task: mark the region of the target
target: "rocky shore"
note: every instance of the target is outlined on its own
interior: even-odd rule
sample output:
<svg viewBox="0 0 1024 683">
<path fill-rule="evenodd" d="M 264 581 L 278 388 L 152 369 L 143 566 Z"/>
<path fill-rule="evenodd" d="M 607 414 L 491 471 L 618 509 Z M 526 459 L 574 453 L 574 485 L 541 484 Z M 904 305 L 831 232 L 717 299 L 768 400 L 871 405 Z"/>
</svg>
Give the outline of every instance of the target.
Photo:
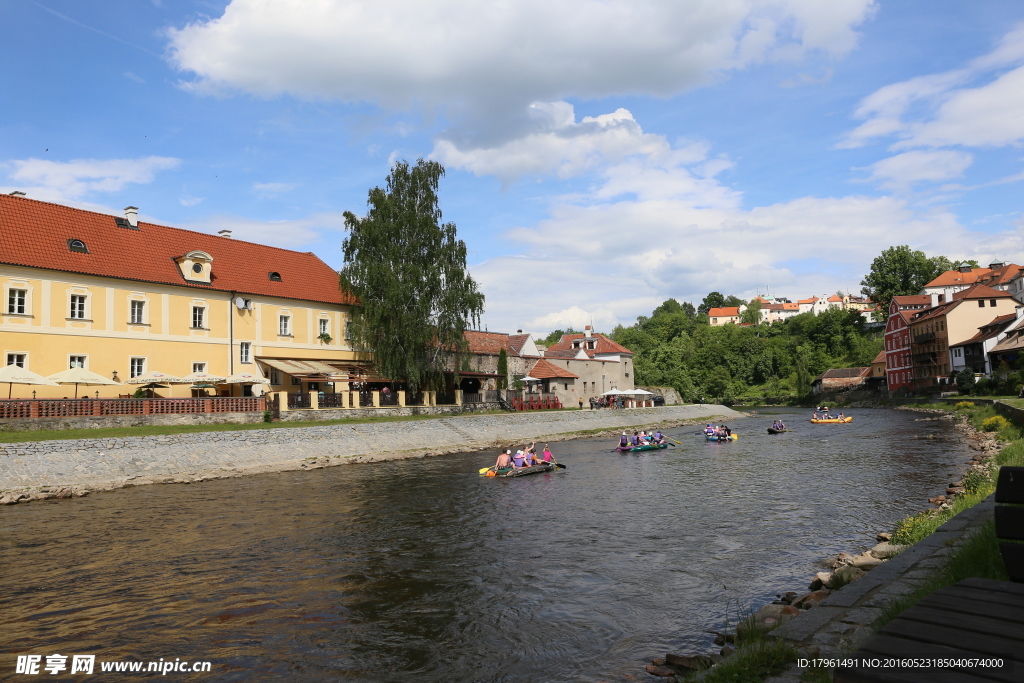
<svg viewBox="0 0 1024 683">
<path fill-rule="evenodd" d="M 739 624 L 737 630 L 741 635 L 745 628 L 772 629 L 819 605 L 835 591 L 863 577 L 869 572 L 900 553 L 906 546 L 891 543 L 893 537 L 891 532 L 881 532 L 876 537 L 876 545 L 855 554 L 844 552 L 823 561 L 825 571 L 816 572 L 805 590 L 778 593 L 772 602 L 763 606 Z M 921 514 L 935 514 L 952 507 L 955 498 L 965 492 L 965 479 L 973 472 L 986 476 L 990 473 L 994 457 L 1004 445 L 993 433 L 975 431 L 966 416 L 954 414 L 944 410 L 915 407 L 899 407 L 895 409 L 931 414 L 914 421 L 952 420 L 954 429 L 965 437 L 971 450 L 975 451 L 960 473 L 951 473 L 949 485 L 944 492 L 927 499 L 929 505 Z M 656 658 L 646 668 L 646 672 L 669 683 L 673 683 L 694 673 L 711 668 L 734 653 L 735 634 L 708 632 L 716 636 L 708 648 L 709 652 L 683 655 L 671 654 Z M 817 652 L 805 652 L 801 656 L 815 656 Z"/>
<path fill-rule="evenodd" d="M 741 414 L 719 405 L 693 405 L 629 410 L 540 411 L 495 415 L 474 415 L 407 422 L 341 424 L 264 430 L 211 432 L 145 437 L 96 438 L 0 444 L 0 504 L 5 505 L 41 500 L 70 498 L 137 485 L 168 483 L 190 483 L 262 473 L 317 469 L 342 465 L 439 456 L 538 440 L 552 442 L 592 436 L 617 435 L 624 429 L 674 428 L 717 418 L 738 418 Z"/>
</svg>

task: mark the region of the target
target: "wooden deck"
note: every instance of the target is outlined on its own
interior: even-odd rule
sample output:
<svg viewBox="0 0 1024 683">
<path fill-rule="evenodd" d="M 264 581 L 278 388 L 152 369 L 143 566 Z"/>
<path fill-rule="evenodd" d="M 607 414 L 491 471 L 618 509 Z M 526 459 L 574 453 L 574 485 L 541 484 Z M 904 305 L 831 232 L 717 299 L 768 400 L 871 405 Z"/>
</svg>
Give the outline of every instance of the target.
<svg viewBox="0 0 1024 683">
<path fill-rule="evenodd" d="M 1005 660 L 1004 668 L 974 668 L 969 670 L 945 668 L 887 668 L 883 667 L 835 668 L 834 679 L 836 683 L 901 682 L 967 683 L 987 681 L 1024 682 L 1024 585 L 983 579 L 968 579 L 934 592 L 885 626 L 853 656 L 879 659 L 935 657 L 968 658 L 1001 658 Z"/>
</svg>

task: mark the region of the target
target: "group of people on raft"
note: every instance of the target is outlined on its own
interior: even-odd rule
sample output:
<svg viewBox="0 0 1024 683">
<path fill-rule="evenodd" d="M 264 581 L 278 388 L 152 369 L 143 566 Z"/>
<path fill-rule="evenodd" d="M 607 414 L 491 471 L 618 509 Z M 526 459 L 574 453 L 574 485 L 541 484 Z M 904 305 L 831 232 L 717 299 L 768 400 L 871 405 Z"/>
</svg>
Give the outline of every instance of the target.
<svg viewBox="0 0 1024 683">
<path fill-rule="evenodd" d="M 843 420 L 845 417 L 843 412 L 838 413 L 838 415 L 831 415 L 827 406 L 823 406 L 812 412 L 812 420 L 829 420 L 834 419 Z"/>
<path fill-rule="evenodd" d="M 648 433 L 645 431 L 636 432 L 635 430 L 631 438 L 625 431 L 621 434 L 618 448 L 627 448 L 648 445 L 661 445 L 666 443 L 666 437 L 659 431 Z"/>
<path fill-rule="evenodd" d="M 548 443 L 544 445 L 542 453 L 539 458 L 536 449 L 536 442 L 517 450 L 513 455 L 512 449 L 505 449 L 500 453 L 494 466 L 495 473 L 502 474 L 514 470 L 554 462 L 553 455 L 549 448 Z"/>
<path fill-rule="evenodd" d="M 732 432 L 728 426 L 724 425 L 720 425 L 716 428 L 712 423 L 708 423 L 703 433 L 708 437 L 717 437 L 721 440 L 731 438 Z"/>
<path fill-rule="evenodd" d="M 782 420 L 777 418 L 772 425 L 772 429 L 779 431 L 785 431 L 786 428 Z"/>
</svg>

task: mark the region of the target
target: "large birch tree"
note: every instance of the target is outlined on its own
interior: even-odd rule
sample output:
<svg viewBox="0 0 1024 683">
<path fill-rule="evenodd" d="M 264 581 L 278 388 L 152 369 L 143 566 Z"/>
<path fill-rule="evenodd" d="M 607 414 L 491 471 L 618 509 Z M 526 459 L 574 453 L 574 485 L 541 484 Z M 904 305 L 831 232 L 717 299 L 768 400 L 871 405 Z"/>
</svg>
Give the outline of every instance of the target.
<svg viewBox="0 0 1024 683">
<path fill-rule="evenodd" d="M 485 298 L 466 269 L 467 245 L 457 237 L 455 223 L 443 223 L 438 200 L 439 181 L 445 170 L 438 162 L 419 159 L 413 167 L 403 160 L 395 163 L 386 181 L 386 188 L 376 187 L 369 191 L 367 215 L 360 217 L 349 211 L 344 214 L 348 234 L 343 243 L 344 266 L 340 274 L 341 287 L 355 295 L 359 302 L 353 313 L 352 336 L 355 346 L 373 352 L 377 373 L 391 380 L 407 382 L 411 391 L 442 388 L 445 371 L 458 370 L 465 348 L 464 331 L 478 325 Z"/>
</svg>

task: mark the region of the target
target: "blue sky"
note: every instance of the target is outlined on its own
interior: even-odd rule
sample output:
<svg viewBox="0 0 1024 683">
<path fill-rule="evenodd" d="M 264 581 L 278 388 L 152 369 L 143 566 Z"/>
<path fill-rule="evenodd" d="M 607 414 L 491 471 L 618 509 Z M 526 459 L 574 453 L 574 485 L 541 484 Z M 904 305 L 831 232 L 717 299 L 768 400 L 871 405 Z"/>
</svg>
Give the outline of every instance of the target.
<svg viewBox="0 0 1024 683">
<path fill-rule="evenodd" d="M 633 320 L 669 297 L 698 302 L 710 289 L 747 297 L 765 289 L 794 299 L 841 289 L 855 291 L 872 258 L 889 245 L 907 243 L 930 254 L 1024 263 L 1024 3 L 1013 1 L 881 0 L 580 1 L 530 0 L 501 4 L 456 0 L 367 2 L 258 0 L 224 2 L 11 0 L 0 28 L 0 190 L 112 213 L 136 204 L 145 220 L 210 232 L 229 227 L 236 237 L 316 253 L 333 266 L 341 267 L 342 211 L 363 212 L 368 188 L 383 183 L 393 159 L 437 158 L 448 168 L 440 191 L 445 218 L 456 223 L 487 301 L 486 325 L 493 330 L 538 332 L 593 321 L 602 329 Z"/>
</svg>

